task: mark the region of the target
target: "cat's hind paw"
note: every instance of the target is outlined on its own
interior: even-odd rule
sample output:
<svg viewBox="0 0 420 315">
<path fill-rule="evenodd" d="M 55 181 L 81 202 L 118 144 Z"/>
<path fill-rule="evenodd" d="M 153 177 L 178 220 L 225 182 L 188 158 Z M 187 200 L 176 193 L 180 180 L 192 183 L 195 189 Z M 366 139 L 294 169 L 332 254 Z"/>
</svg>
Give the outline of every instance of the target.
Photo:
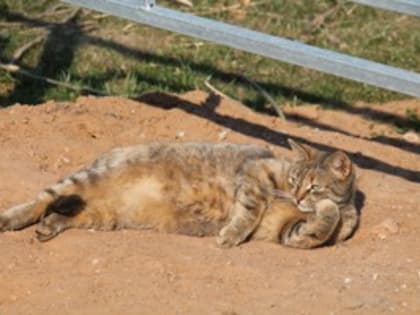
<svg viewBox="0 0 420 315">
<path fill-rule="evenodd" d="M 4 216 L 2 215 L 0 215 L 0 232 L 4 232 L 9 230 L 11 229 L 10 226 L 10 220 Z"/>
<path fill-rule="evenodd" d="M 42 220 L 37 226 L 35 231 L 37 239 L 42 242 L 48 241 L 56 236 L 60 233 L 67 228 L 67 224 L 68 218 L 59 214 L 53 213 L 47 217 Z"/>
<path fill-rule="evenodd" d="M 44 242 L 49 240 L 53 238 L 58 235 L 59 232 L 54 227 L 50 226 L 41 223 L 36 227 L 35 234 L 36 232 L 36 237 L 39 241 Z"/>
</svg>

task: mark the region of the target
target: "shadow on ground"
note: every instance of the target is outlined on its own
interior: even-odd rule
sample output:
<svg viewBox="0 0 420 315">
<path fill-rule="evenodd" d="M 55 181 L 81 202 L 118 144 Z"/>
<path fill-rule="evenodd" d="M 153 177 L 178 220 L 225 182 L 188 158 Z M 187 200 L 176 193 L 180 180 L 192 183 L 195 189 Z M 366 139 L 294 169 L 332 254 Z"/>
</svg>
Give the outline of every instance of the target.
<svg viewBox="0 0 420 315">
<path fill-rule="evenodd" d="M 215 95 L 210 95 L 203 106 L 198 106 L 190 102 L 181 99 L 173 95 L 162 93 L 151 93 L 144 95 L 136 100 L 150 105 L 165 109 L 177 108 L 194 115 L 208 119 L 220 125 L 248 136 L 263 140 L 276 146 L 288 147 L 287 138 L 291 138 L 295 140 L 312 146 L 320 150 L 329 151 L 337 150 L 336 147 L 326 145 L 313 142 L 307 139 L 283 133 L 265 126 L 241 119 L 235 118 L 217 113 L 213 110 L 220 104 L 221 98 Z M 420 183 L 420 171 L 415 171 L 391 165 L 378 159 L 367 156 L 360 152 L 354 153 L 350 152 L 346 152 L 359 167 L 378 171 L 403 178 L 413 182 Z"/>
<path fill-rule="evenodd" d="M 82 31 L 76 21 L 75 17 L 63 23 L 49 23 L 39 20 L 38 23 L 29 23 L 28 26 L 43 26 L 48 28 L 49 32 L 46 40 L 37 66 L 29 71 L 39 75 L 50 78 L 57 79 L 63 74 L 67 72 L 72 64 L 74 56 Z M 15 103 L 34 104 L 41 103 L 50 85 L 48 83 L 28 78 L 17 74 L 18 82 L 13 89 L 5 99 L 5 104 L 10 105 Z M 0 12 L 9 21 L 17 21 L 24 22 L 27 18 L 20 14 L 7 12 Z M 0 53 L 0 59 L 6 59 Z"/>
</svg>

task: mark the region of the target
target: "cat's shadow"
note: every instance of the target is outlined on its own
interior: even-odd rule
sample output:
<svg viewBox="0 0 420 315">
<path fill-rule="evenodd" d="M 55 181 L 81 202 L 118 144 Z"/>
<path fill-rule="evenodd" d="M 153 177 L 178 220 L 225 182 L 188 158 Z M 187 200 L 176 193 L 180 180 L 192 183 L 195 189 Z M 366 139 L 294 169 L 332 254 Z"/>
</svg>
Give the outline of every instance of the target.
<svg viewBox="0 0 420 315">
<path fill-rule="evenodd" d="M 359 220 L 356 227 L 348 237 L 347 240 L 352 239 L 355 233 L 359 230 L 361 221 L 362 219 L 362 209 L 364 208 L 365 200 L 366 199 L 365 195 L 362 191 L 358 190 L 356 190 L 355 195 L 355 205 L 359 218 Z M 336 242 L 333 237 L 329 242 L 327 242 L 326 246 L 336 246 Z"/>
<path fill-rule="evenodd" d="M 364 193 L 362 191 L 358 190 L 357 190 L 355 194 L 355 204 L 358 214 L 360 215 L 362 214 L 362 210 L 364 206 L 366 197 Z"/>
</svg>

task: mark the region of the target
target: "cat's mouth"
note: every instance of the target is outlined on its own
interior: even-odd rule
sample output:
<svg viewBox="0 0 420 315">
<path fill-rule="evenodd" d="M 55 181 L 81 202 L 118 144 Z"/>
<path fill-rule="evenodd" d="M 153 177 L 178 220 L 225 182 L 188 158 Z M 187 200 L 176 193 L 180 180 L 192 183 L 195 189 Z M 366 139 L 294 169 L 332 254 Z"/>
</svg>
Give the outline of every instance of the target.
<svg viewBox="0 0 420 315">
<path fill-rule="evenodd" d="M 291 193 L 286 191 L 275 189 L 273 192 L 274 196 L 278 198 L 291 200 L 298 208 L 301 212 L 305 212 L 306 213 L 311 212 L 315 212 L 315 209 L 312 207 L 308 206 L 301 202 L 298 203 L 296 199 Z"/>
</svg>

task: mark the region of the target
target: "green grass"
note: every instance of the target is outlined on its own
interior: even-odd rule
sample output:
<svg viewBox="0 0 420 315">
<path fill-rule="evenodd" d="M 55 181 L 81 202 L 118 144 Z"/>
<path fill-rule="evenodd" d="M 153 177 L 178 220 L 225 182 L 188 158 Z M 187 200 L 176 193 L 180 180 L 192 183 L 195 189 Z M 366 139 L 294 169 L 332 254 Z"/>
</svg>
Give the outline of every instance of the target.
<svg viewBox="0 0 420 315">
<path fill-rule="evenodd" d="M 294 104 L 317 103 L 327 107 L 344 108 L 359 101 L 378 102 L 409 98 L 403 95 L 329 75 L 265 58 L 214 44 L 137 24 L 127 27 L 130 22 L 112 17 L 98 18 L 99 13 L 83 10 L 74 23 L 63 26 L 56 25 L 69 11 L 47 16 L 38 16 L 58 3 L 58 1 L 0 0 L 0 58 L 7 61 L 16 49 L 40 34 L 47 34 L 48 38 L 43 44 L 35 47 L 20 61 L 20 65 L 36 73 L 79 86 L 87 86 L 107 94 L 133 96 L 155 90 L 178 93 L 198 88 L 205 89 L 204 82 L 211 75 L 211 83 L 220 90 L 257 110 L 267 110 L 266 101 L 247 80 L 257 83 L 281 104 Z M 177 8 L 196 14 L 258 30 L 266 33 L 290 38 L 325 48 L 420 72 L 420 19 L 348 3 L 342 4 L 335 14 L 329 15 L 319 27 L 312 27 L 315 19 L 335 6 L 336 1 L 283 1 L 279 0 L 251 1 L 250 7 L 241 6 L 235 10 L 222 9 L 240 2 L 223 0 L 195 0 L 193 9 Z M 34 104 L 50 99 L 71 100 L 83 93 L 27 79 L 0 71 L 0 105 L 5 106 L 18 102 Z M 162 5 L 174 7 L 173 3 L 159 1 Z"/>
</svg>

